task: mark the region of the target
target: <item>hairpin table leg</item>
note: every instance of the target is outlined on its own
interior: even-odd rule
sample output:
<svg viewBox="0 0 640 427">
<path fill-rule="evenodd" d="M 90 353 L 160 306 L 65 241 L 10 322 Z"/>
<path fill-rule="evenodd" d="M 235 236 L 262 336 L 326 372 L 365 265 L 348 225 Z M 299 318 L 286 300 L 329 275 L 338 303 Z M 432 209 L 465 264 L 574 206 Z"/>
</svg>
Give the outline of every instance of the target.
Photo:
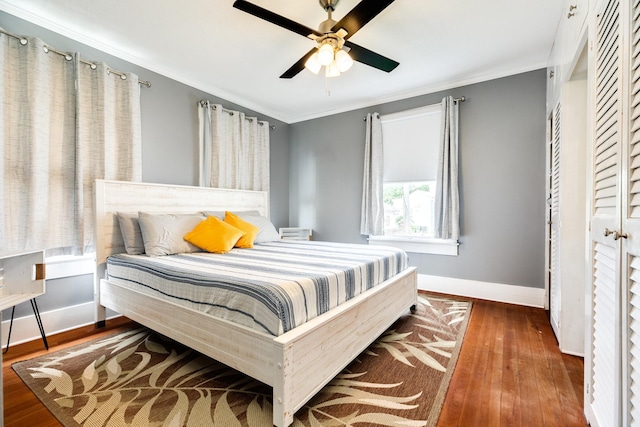
<svg viewBox="0 0 640 427">
<path fill-rule="evenodd" d="M 15 308 L 15 306 L 13 306 L 11 316 L 9 328 L 7 340 L 7 344 L 5 349 L 3 350 L 3 354 L 7 352 L 9 348 L 13 322 L 14 318 Z"/>
<path fill-rule="evenodd" d="M 34 299 L 31 299 L 31 303 L 41 335 L 46 350 L 50 349 L 49 348 L 46 336 L 38 308 L 35 297 Z"/>
<path fill-rule="evenodd" d="M 30 300 L 31 304 L 42 339 L 46 350 L 50 349 L 49 348 L 48 343 L 42 322 L 37 304 L 35 298 Z M 15 306 L 13 306 L 7 339 L 7 344 L 4 350 L 3 349 L 3 354 L 7 352 L 10 346 L 10 341 L 13 323 L 15 310 Z"/>
</svg>

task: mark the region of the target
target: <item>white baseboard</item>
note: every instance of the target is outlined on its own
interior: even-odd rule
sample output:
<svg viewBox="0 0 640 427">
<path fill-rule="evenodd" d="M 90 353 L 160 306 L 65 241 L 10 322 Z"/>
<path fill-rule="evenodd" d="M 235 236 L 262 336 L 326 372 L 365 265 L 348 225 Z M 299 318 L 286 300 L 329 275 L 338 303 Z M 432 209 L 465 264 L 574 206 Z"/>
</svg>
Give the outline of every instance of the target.
<svg viewBox="0 0 640 427">
<path fill-rule="evenodd" d="M 94 324 L 94 316 L 95 304 L 91 302 L 40 313 L 44 329 L 47 336 L 81 327 L 87 325 Z M 42 339 L 34 315 L 32 315 L 14 319 L 11 337 L 11 346 L 30 341 Z M 5 348 L 9 330 L 10 318 L 3 318 L 1 326 L 2 348 Z"/>
<path fill-rule="evenodd" d="M 533 288 L 521 286 L 478 281 L 420 274 L 418 274 L 418 289 L 435 292 L 495 301 L 540 308 L 545 308 L 545 290 L 541 288 Z"/>
</svg>

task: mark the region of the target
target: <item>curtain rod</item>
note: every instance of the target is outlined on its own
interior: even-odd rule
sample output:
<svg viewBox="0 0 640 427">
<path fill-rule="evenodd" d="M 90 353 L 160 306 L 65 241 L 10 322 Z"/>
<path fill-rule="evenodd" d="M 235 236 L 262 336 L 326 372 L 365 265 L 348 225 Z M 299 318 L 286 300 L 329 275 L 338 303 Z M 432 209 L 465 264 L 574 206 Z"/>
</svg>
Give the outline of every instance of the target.
<svg viewBox="0 0 640 427">
<path fill-rule="evenodd" d="M 464 102 L 466 100 L 465 96 L 463 96 L 459 98 L 454 98 L 453 101 L 456 102 Z M 363 121 L 366 121 L 366 117 L 365 118 L 364 116 Z"/>
<path fill-rule="evenodd" d="M 209 105 L 214 109 L 218 108 L 214 105 L 216 104 L 211 104 L 210 101 L 206 100 L 202 100 L 197 103 L 204 108 L 205 105 Z M 229 110 L 223 107 L 222 106 L 222 111 L 227 113 L 233 116 L 235 112 L 234 110 Z M 270 129 L 275 130 L 277 126 L 273 125 L 269 125 Z M 258 125 L 263 126 L 265 122 L 259 121 L 258 121 Z M 254 118 L 249 117 L 246 119 L 252 122 Z"/>
<path fill-rule="evenodd" d="M 22 45 L 26 45 L 28 42 L 28 40 L 26 38 L 9 33 L 1 29 L 0 28 L 0 33 L 4 34 L 10 37 L 14 38 L 19 41 Z"/>
<path fill-rule="evenodd" d="M 69 53 L 57 50 L 45 45 L 43 49 L 45 53 L 52 52 L 64 57 L 68 61 L 72 60 L 73 56 Z M 26 45 L 29 41 L 24 37 L 18 36 L 0 29 L 0 33 L 8 36 L 14 38 L 19 41 L 22 46 Z M 113 69 L 107 68 L 107 73 L 112 73 L 118 75 L 121 79 L 126 80 L 127 77 L 125 73 Z M 97 68 L 96 64 L 86 60 L 80 59 L 80 63 L 81 62 L 88 65 L 93 71 Z M 139 80 L 138 83 L 147 87 L 147 88 L 151 87 L 151 82 L 149 81 Z"/>
</svg>

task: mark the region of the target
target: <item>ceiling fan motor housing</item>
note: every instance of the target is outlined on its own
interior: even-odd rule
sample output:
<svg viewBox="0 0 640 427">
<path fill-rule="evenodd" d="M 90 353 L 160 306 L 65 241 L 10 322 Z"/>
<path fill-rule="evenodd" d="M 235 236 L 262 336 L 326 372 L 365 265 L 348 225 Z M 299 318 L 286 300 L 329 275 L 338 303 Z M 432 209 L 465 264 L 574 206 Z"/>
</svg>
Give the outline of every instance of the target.
<svg viewBox="0 0 640 427">
<path fill-rule="evenodd" d="M 319 0 L 319 3 L 321 6 L 325 11 L 329 11 L 330 10 L 335 11 L 335 7 L 336 7 L 339 1 L 340 0 Z"/>
<path fill-rule="evenodd" d="M 320 24 L 318 30 L 321 33 L 326 34 L 333 33 L 332 29 L 333 27 L 336 23 L 336 21 L 332 19 L 327 19 Z"/>
</svg>

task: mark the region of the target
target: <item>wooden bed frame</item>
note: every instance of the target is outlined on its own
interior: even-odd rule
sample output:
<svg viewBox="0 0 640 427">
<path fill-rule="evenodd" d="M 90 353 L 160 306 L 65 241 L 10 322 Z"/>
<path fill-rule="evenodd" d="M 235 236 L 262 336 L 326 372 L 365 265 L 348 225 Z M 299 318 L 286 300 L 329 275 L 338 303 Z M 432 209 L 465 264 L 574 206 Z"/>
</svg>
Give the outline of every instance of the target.
<svg viewBox="0 0 640 427">
<path fill-rule="evenodd" d="M 265 216 L 269 216 L 269 198 L 266 192 L 99 180 L 95 183 L 96 205 L 96 276 L 95 282 L 96 326 L 105 325 L 106 307 L 273 387 L 273 424 L 278 427 L 286 427 L 292 423 L 295 412 L 300 408 L 402 315 L 417 303 L 417 276 L 415 267 L 409 268 L 385 282 L 330 311 L 278 337 L 263 333 L 168 302 L 147 296 L 105 280 L 106 260 L 109 255 L 126 252 L 115 213 L 144 211 L 153 212 L 190 213 L 206 210 L 257 210 Z"/>
</svg>

